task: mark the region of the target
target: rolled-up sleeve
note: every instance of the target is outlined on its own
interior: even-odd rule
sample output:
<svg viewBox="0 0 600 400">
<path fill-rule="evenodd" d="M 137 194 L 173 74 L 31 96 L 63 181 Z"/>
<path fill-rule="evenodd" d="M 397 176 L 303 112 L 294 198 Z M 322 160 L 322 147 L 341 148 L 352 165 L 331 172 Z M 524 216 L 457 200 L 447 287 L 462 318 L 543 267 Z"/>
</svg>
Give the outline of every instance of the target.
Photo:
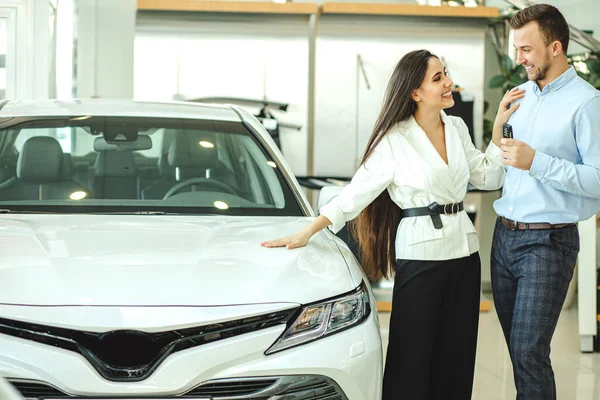
<svg viewBox="0 0 600 400">
<path fill-rule="evenodd" d="M 457 126 L 460 135 L 468 165 L 470 175 L 469 182 L 474 188 L 482 190 L 493 190 L 501 188 L 504 182 L 506 171 L 502 161 L 502 150 L 491 141 L 485 153 L 478 150 L 473 144 L 468 132 L 468 128 L 462 119 L 458 118 L 454 121 L 458 121 Z"/>
<path fill-rule="evenodd" d="M 343 228 L 346 222 L 353 219 L 369 204 L 392 183 L 396 166 L 389 140 L 385 135 L 379 144 L 378 144 L 364 164 L 361 165 L 353 177 L 350 183 L 335 197 L 328 203 L 320 208 L 320 214 L 328 218 L 333 224 L 329 227 L 333 232 L 337 232 Z"/>
</svg>

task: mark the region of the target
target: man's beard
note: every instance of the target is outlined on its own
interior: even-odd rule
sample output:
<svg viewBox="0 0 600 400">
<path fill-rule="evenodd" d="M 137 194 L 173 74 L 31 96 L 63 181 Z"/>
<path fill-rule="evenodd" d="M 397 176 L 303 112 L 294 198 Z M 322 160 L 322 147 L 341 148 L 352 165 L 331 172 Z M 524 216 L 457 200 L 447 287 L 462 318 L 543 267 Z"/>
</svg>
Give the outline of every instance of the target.
<svg viewBox="0 0 600 400">
<path fill-rule="evenodd" d="M 545 79 L 548 72 L 551 66 L 551 62 L 550 57 L 546 56 L 546 58 L 541 66 L 536 66 L 537 71 L 536 73 L 530 80 L 536 81 L 540 81 Z"/>
</svg>

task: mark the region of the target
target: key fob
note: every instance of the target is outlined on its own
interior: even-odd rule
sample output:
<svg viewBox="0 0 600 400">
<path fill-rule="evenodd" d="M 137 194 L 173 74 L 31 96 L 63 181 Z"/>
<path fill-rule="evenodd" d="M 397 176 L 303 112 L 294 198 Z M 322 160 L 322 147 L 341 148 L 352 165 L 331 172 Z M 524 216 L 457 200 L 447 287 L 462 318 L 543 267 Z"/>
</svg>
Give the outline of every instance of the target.
<svg viewBox="0 0 600 400">
<path fill-rule="evenodd" d="M 503 125 L 503 138 L 512 139 L 513 139 L 513 132 L 512 127 L 510 124 L 506 123 L 504 124 Z"/>
</svg>

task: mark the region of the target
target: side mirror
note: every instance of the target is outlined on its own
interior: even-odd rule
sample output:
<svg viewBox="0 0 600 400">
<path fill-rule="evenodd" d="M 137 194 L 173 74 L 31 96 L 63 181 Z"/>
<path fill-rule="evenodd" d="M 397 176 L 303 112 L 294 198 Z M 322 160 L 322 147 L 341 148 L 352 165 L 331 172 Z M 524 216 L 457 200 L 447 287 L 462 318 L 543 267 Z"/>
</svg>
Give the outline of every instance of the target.
<svg viewBox="0 0 600 400">
<path fill-rule="evenodd" d="M 319 197 L 317 205 L 317 210 L 321 208 L 322 206 L 326 204 L 339 194 L 343 190 L 343 186 L 332 185 L 328 186 L 324 186 L 320 191 Z"/>
</svg>

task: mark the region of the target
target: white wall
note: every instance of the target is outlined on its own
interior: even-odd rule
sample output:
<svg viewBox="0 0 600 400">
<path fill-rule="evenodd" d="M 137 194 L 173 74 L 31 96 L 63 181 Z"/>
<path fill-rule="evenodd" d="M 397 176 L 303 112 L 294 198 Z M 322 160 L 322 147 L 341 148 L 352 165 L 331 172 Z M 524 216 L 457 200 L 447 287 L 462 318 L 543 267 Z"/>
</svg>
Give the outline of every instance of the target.
<svg viewBox="0 0 600 400">
<path fill-rule="evenodd" d="M 76 93 L 77 97 L 131 98 L 133 94 L 133 68 L 134 38 L 137 4 L 136 0 L 77 0 L 76 7 L 77 64 L 76 69 L 77 80 Z"/>
<path fill-rule="evenodd" d="M 315 175 L 352 176 L 362 155 L 381 105 L 384 92 L 394 67 L 403 55 L 412 50 L 425 48 L 444 59 L 453 80 L 475 98 L 474 123 L 475 136 L 478 146 L 481 140 L 484 80 L 484 47 L 485 23 L 475 20 L 444 19 L 396 17 L 359 17 L 321 16 L 317 46 L 316 119 L 315 138 L 316 142 Z M 357 80 L 357 54 L 361 55 L 371 87 L 369 91 L 362 77 Z"/>
<path fill-rule="evenodd" d="M 47 99 L 49 94 L 49 47 L 50 41 L 49 36 L 50 4 L 49 0 L 0 0 L 0 19 L 3 19 L 4 31 L 3 35 L 6 58 L 5 82 L 6 90 L 6 98 L 13 100 L 32 99 Z"/>
<path fill-rule="evenodd" d="M 56 85 L 54 89 L 56 95 L 55 97 L 61 99 L 68 99 L 73 97 L 74 85 L 73 73 L 74 63 L 74 37 L 75 15 L 76 0 L 61 0 L 57 5 L 56 48 L 55 67 L 56 71 L 56 75 L 55 79 Z"/>
<path fill-rule="evenodd" d="M 135 48 L 135 98 L 172 100 L 177 93 L 184 98 L 223 96 L 262 98 L 290 103 L 289 111 L 278 115 L 281 121 L 302 125 L 301 131 L 283 129 L 281 135 L 283 152 L 296 175 L 305 175 L 307 168 L 307 137 L 306 133 L 308 78 L 308 18 L 301 16 L 260 16 L 218 15 L 194 14 L 138 13 Z M 481 137 L 484 78 L 484 46 L 485 22 L 476 20 L 405 18 L 321 16 L 319 21 L 316 59 L 315 175 L 351 176 L 355 170 L 357 159 L 362 153 L 380 107 L 384 91 L 394 66 L 405 53 L 418 48 L 427 48 L 445 59 L 454 80 L 475 97 L 475 135 L 478 145 Z M 371 89 L 367 90 L 362 77 L 357 86 L 357 53 L 363 58 Z"/>
<path fill-rule="evenodd" d="M 308 71 L 308 18 L 303 16 L 257 16 L 221 15 L 217 21 L 213 15 L 191 14 L 163 14 L 139 13 L 135 45 L 135 71 L 134 96 L 140 99 L 173 100 L 176 95 L 186 98 L 221 96 L 256 98 L 289 103 L 288 112 L 274 112 L 280 121 L 303 126 L 300 131 L 282 128 L 280 133 L 283 151 L 293 171 L 298 175 L 305 175 L 307 170 L 306 134 Z"/>
</svg>

